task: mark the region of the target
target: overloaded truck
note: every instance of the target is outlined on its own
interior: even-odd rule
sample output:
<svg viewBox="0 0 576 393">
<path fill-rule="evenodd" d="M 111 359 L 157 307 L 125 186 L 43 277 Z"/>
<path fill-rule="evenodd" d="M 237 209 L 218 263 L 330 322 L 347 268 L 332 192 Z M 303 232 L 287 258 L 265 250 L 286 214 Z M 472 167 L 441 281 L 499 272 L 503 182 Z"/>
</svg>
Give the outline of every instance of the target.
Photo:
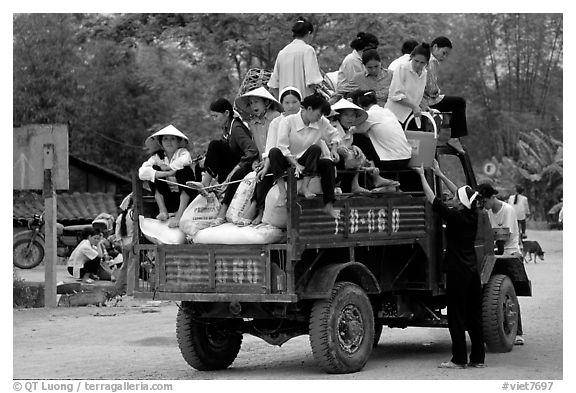
<svg viewBox="0 0 576 393">
<path fill-rule="evenodd" d="M 179 347 L 186 362 L 197 370 L 223 370 L 233 363 L 240 350 L 244 334 L 254 335 L 273 345 L 280 345 L 298 335 L 309 335 L 313 356 L 320 368 L 329 373 L 351 373 L 361 370 L 369 359 L 373 346 L 378 344 L 383 326 L 402 328 L 411 326 L 446 328 L 446 279 L 442 264 L 446 244 L 444 223 L 426 200 L 418 178 L 409 177 L 411 170 L 382 174 L 386 177 L 401 179 L 400 192 L 339 194 L 334 206 L 341 210 L 340 218 L 332 218 L 322 211 L 322 198 L 307 199 L 298 195 L 293 170 L 289 170 L 287 181 L 287 222 L 283 240 L 268 244 L 153 244 L 143 236 L 135 219 L 135 251 L 137 262 L 154 267 L 150 282 L 156 299 L 177 301 L 176 334 Z M 496 255 L 494 237 L 487 214 L 479 209 L 476 254 L 483 287 L 483 331 L 488 352 L 506 352 L 512 350 L 517 329 L 519 308 L 517 296 L 531 296 L 531 284 L 520 258 Z M 462 154 L 448 146 L 437 146 L 435 155 L 442 169 L 457 185 L 477 186 L 468 153 Z M 153 196 L 143 196 L 142 182 L 134 181 L 135 215 L 151 215 L 155 206 Z M 439 197 L 448 191 L 430 169 L 425 169 L 426 178 Z"/>
</svg>

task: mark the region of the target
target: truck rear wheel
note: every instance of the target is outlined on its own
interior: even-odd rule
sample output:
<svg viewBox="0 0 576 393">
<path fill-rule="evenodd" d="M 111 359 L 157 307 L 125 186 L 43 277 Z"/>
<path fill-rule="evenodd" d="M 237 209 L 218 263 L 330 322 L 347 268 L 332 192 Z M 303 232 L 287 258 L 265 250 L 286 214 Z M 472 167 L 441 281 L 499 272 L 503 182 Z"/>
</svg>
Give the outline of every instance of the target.
<svg viewBox="0 0 576 393">
<path fill-rule="evenodd" d="M 483 296 L 482 314 L 483 324 L 483 332 L 484 338 L 488 351 L 500 353 L 512 351 L 517 331 L 518 321 L 518 302 L 513 284 L 508 276 L 501 274 L 493 275 L 484 287 Z"/>
<path fill-rule="evenodd" d="M 190 366 L 200 371 L 205 371 L 225 369 L 233 363 L 239 352 L 242 341 L 242 334 L 233 331 L 230 322 L 223 322 L 203 321 L 195 319 L 192 316 L 184 307 L 178 309 L 176 325 L 176 332 L 178 344 L 183 357 Z"/>
<path fill-rule="evenodd" d="M 370 356 L 374 340 L 374 318 L 371 304 L 363 289 L 357 285 L 349 282 L 338 282 L 334 287 L 329 299 L 316 301 L 312 308 L 309 327 L 310 342 L 314 358 L 322 369 L 329 373 L 352 373 L 362 369 Z"/>
</svg>

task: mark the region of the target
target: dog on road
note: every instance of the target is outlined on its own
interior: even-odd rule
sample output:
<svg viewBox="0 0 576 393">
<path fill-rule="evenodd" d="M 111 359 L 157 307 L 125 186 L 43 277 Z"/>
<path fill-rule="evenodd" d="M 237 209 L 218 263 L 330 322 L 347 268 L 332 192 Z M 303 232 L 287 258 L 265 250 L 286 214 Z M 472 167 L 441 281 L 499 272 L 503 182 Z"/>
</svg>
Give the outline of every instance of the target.
<svg viewBox="0 0 576 393">
<path fill-rule="evenodd" d="M 534 261 L 534 263 L 537 263 L 537 258 L 540 258 L 540 260 L 544 261 L 544 252 L 541 247 L 537 241 L 523 240 L 522 242 L 523 246 L 523 256 L 525 261 Z M 528 254 L 528 259 L 525 258 Z"/>
</svg>

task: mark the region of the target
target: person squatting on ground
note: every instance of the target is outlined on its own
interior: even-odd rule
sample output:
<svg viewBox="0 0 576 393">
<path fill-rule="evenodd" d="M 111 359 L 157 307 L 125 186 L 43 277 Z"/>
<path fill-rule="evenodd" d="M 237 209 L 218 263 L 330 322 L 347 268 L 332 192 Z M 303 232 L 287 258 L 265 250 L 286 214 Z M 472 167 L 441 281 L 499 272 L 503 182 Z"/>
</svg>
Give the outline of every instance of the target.
<svg viewBox="0 0 576 393">
<path fill-rule="evenodd" d="M 67 262 L 67 270 L 75 279 L 81 279 L 87 283 L 93 283 L 94 279 L 99 279 L 99 277 L 97 276 L 103 254 L 99 251 L 98 244 L 102 239 L 101 231 L 98 228 L 88 227 L 82 230 L 82 240 L 72 252 Z"/>
<path fill-rule="evenodd" d="M 139 179 L 148 181 L 159 209 L 158 220 L 163 221 L 168 220 L 168 227 L 178 227 L 179 221 L 190 201 L 197 195 L 197 191 L 181 186 L 194 179 L 194 173 L 191 166 L 192 160 L 190 153 L 186 148 L 189 139 L 173 125 L 169 125 L 146 139 L 146 145 L 157 145 L 157 151 L 139 168 Z"/>
<path fill-rule="evenodd" d="M 330 105 L 322 96 L 314 94 L 304 98 L 301 104 L 302 108 L 299 113 L 287 116 L 281 121 L 278 132 L 278 146 L 269 150 L 270 167 L 280 192 L 279 203 L 286 204 L 286 187 L 283 177 L 286 173 L 287 168 L 291 165 L 295 167 L 296 175 L 303 178 L 299 193 L 307 198 L 314 198 L 315 194 L 310 191 L 308 187 L 312 176 L 319 174 L 321 178 L 321 186 L 323 194 L 324 212 L 335 218 L 339 217 L 340 212 L 332 207 L 335 200 L 335 175 L 334 162 L 338 162 L 339 158 L 337 151 L 338 146 L 341 140 L 337 131 L 324 116 L 330 115 Z M 330 148 L 331 159 L 322 158 L 322 149 L 319 144 L 322 139 Z"/>
<path fill-rule="evenodd" d="M 485 350 L 482 329 L 482 286 L 478 270 L 474 245 L 476 236 L 478 219 L 477 206 L 478 193 L 466 185 L 459 188 L 446 177 L 440 169 L 438 163 L 434 160 L 433 167 L 434 173 L 443 181 L 454 196 L 450 203 L 452 209 L 437 198 L 428 183 L 422 166 L 417 168 L 427 200 L 432 204 L 433 208 L 446 222 L 446 243 L 445 263 L 447 278 L 447 313 L 449 329 L 452 342 L 452 360 L 439 364 L 440 368 L 462 369 L 467 367 L 485 367 Z M 466 330 L 470 338 L 471 348 L 469 363 L 466 342 Z"/>
<path fill-rule="evenodd" d="M 323 77 L 318 64 L 316 53 L 313 47 L 309 44 L 312 38 L 312 33 L 314 29 L 312 24 L 301 16 L 292 27 L 294 40 L 280 51 L 277 56 L 272 74 L 267 84 L 274 96 L 278 98 L 278 92 L 289 86 L 295 87 L 305 96 L 313 94 L 318 86 L 322 83 Z"/>
<path fill-rule="evenodd" d="M 508 255 L 523 259 L 520 246 L 520 237 L 517 218 L 513 207 L 505 202 L 499 200 L 496 196 L 499 192 L 489 184 L 485 183 L 478 186 L 479 193 L 482 198 L 483 206 L 487 211 L 492 228 L 510 228 L 510 236 L 506 241 L 503 248 L 503 255 Z M 523 337 L 523 331 L 521 317 L 520 306 L 518 303 L 518 320 L 517 333 L 514 344 L 517 345 L 523 345 L 525 341 Z"/>
<path fill-rule="evenodd" d="M 442 94 L 441 90 L 438 83 L 438 78 L 440 63 L 444 62 L 450 55 L 452 48 L 452 42 L 447 38 L 442 36 L 434 39 L 431 43 L 431 55 L 428 63 L 426 87 L 424 93 L 421 103 L 422 110 L 427 110 L 430 108 L 436 109 L 442 112 L 451 112 L 450 121 L 451 134 L 447 144 L 455 148 L 458 152 L 463 153 L 464 151 L 460 141 L 461 137 L 468 135 L 466 115 L 466 102 L 464 98 L 457 96 L 449 96 Z"/>
</svg>

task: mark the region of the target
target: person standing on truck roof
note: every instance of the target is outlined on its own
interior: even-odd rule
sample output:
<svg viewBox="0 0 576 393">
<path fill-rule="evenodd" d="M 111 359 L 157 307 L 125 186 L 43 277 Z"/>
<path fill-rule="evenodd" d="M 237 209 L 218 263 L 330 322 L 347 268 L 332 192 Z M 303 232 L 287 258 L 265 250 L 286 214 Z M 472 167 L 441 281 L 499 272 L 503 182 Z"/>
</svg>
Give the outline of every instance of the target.
<svg viewBox="0 0 576 393">
<path fill-rule="evenodd" d="M 214 177 L 219 183 L 228 183 L 226 189 L 217 218 L 213 221 L 213 226 L 224 224 L 226 220 L 226 213 L 241 180 L 252 171 L 253 163 L 258 160 L 259 153 L 250 131 L 228 100 L 224 98 L 219 98 L 210 104 L 210 115 L 214 121 L 222 129 L 222 135 L 220 139 L 211 141 L 207 150 L 204 165 L 204 171 L 200 187 L 209 187 Z"/>
<path fill-rule="evenodd" d="M 488 211 L 489 218 L 492 228 L 501 228 L 505 227 L 510 229 L 510 236 L 504 245 L 504 255 L 508 255 L 514 257 L 523 258 L 520 247 L 520 238 L 517 218 L 514 208 L 507 203 L 499 200 L 496 196 L 499 192 L 486 182 L 478 186 L 479 193 L 482 198 L 484 208 Z M 524 345 L 525 341 L 523 337 L 523 332 L 520 309 L 518 304 L 518 320 L 517 333 L 514 344 L 517 345 Z"/>
<path fill-rule="evenodd" d="M 294 40 L 286 46 L 278 53 L 272 74 L 267 84 L 274 96 L 278 97 L 281 90 L 288 86 L 294 86 L 305 96 L 309 95 L 314 93 L 317 86 L 321 84 L 324 79 L 319 67 L 316 53 L 313 47 L 309 44 L 312 38 L 313 24 L 300 16 L 292 28 Z"/>
<path fill-rule="evenodd" d="M 442 112 L 451 112 L 450 122 L 451 132 L 450 138 L 447 143 L 463 155 L 464 151 L 459 138 L 468 135 L 466 116 L 466 102 L 464 98 L 457 96 L 449 96 L 442 94 L 438 82 L 438 76 L 440 63 L 444 62 L 449 56 L 452 49 L 452 42 L 446 37 L 441 36 L 434 39 L 431 43 L 431 56 L 427 66 L 428 71 L 426 85 L 421 104 L 423 110 L 430 108 L 436 109 Z"/>
<path fill-rule="evenodd" d="M 482 329 L 482 286 L 478 270 L 474 245 L 476 236 L 478 220 L 477 205 L 478 193 L 466 185 L 459 188 L 443 174 L 436 159 L 432 168 L 435 173 L 455 196 L 449 203 L 452 209 L 437 198 L 426 180 L 423 167 L 415 168 L 419 175 L 427 200 L 432 203 L 433 211 L 437 212 L 446 222 L 446 251 L 444 260 L 447 277 L 447 313 L 449 330 L 452 342 L 452 357 L 450 361 L 441 363 L 438 367 L 442 368 L 461 369 L 468 367 L 485 367 L 485 352 Z M 470 338 L 471 344 L 470 362 L 468 358 L 466 342 L 466 329 Z"/>
<path fill-rule="evenodd" d="M 323 194 L 324 212 L 334 218 L 339 217 L 340 212 L 332 206 L 335 199 L 335 175 L 334 162 L 338 162 L 339 158 L 337 151 L 341 139 L 337 131 L 324 116 L 329 115 L 331 110 L 330 105 L 323 97 L 317 94 L 313 94 L 304 98 L 301 104 L 302 108 L 299 113 L 287 116 L 280 122 L 278 133 L 278 147 L 273 148 L 269 151 L 270 167 L 280 192 L 279 203 L 286 203 L 286 189 L 283 177 L 287 169 L 291 164 L 295 169 L 297 176 L 303 176 L 300 194 L 308 198 L 313 198 L 317 196 L 309 190 L 308 186 L 312 176 L 319 174 L 321 178 L 321 185 Z M 322 158 L 322 149 L 319 143 L 322 139 L 330 148 L 331 159 Z"/>
</svg>

